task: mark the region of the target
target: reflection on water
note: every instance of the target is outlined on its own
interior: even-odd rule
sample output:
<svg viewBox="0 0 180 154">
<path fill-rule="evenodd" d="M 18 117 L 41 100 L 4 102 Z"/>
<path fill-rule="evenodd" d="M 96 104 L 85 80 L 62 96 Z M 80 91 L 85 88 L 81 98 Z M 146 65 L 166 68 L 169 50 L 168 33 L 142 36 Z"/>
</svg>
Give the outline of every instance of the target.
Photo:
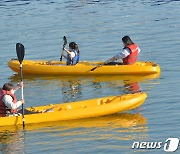
<svg viewBox="0 0 180 154">
<path fill-rule="evenodd" d="M 129 113 L 123 112 L 125 113 L 119 113 L 111 115 L 98 117 L 90 118 L 78 119 L 74 120 L 60 121 L 44 123 L 34 124 L 30 124 L 26 125 L 25 130 L 26 131 L 41 131 L 51 129 L 51 128 L 63 130 L 67 129 L 82 128 L 97 128 L 115 129 L 115 130 L 118 128 L 127 128 L 131 129 L 131 127 L 146 125 L 147 122 L 145 117 L 139 113 Z M 0 132 L 7 132 L 23 130 L 22 125 L 18 125 L 16 126 L 12 126 L 0 127 Z"/>
<path fill-rule="evenodd" d="M 138 82 L 129 83 L 125 81 L 124 87 L 125 87 L 124 91 L 127 93 L 134 93 L 141 92 L 141 90 L 140 86 Z"/>
<path fill-rule="evenodd" d="M 133 82 L 141 82 L 147 80 L 152 80 L 160 77 L 160 73 L 155 73 L 157 74 L 145 75 L 104 75 L 80 76 L 70 76 L 52 75 L 39 75 L 27 74 L 23 74 L 23 78 L 28 81 L 43 80 L 52 80 L 56 81 L 61 80 L 61 81 L 78 80 L 78 79 L 80 80 L 84 79 L 89 80 L 89 79 L 93 81 L 94 82 L 100 82 L 117 81 L 121 81 L 125 80 L 132 83 Z M 15 74 L 11 76 L 10 75 L 9 80 L 12 82 L 16 82 L 20 81 L 20 74 Z"/>
<path fill-rule="evenodd" d="M 46 76 L 26 75 L 26 74 L 23 76 L 25 85 L 25 90 L 29 91 L 28 93 L 30 98 L 30 96 L 32 92 L 32 96 L 38 89 L 41 89 L 41 93 L 44 95 L 45 92 L 49 96 L 49 100 L 53 102 L 56 97 L 55 103 L 60 102 L 68 102 L 86 99 L 101 97 L 112 95 L 118 95 L 126 93 L 132 93 L 137 92 L 142 90 L 140 87 L 141 84 L 144 84 L 151 88 L 152 88 L 152 86 L 150 82 L 151 79 L 153 84 L 154 83 L 155 83 L 154 79 L 158 78 L 160 74 L 156 74 L 144 76 L 129 76 L 125 75 L 117 76 L 90 76 L 86 77 L 78 76 Z M 12 82 L 16 83 L 20 81 L 20 76 L 19 74 L 15 74 L 9 78 L 10 82 Z M 89 97 L 89 93 L 93 93 L 94 94 Z M 51 94 L 46 92 L 50 90 L 51 90 Z M 40 94 L 39 97 L 43 97 Z M 106 89 L 111 89 L 107 91 Z"/>
<path fill-rule="evenodd" d="M 77 89 L 76 86 L 77 85 L 87 85 L 90 83 L 92 83 L 95 87 L 100 88 L 103 86 L 99 85 L 103 83 L 107 84 L 111 83 L 115 85 L 121 85 L 139 82 L 145 82 L 149 80 L 153 80 L 159 78 L 160 74 L 155 74 L 149 75 L 143 76 L 145 75 L 135 75 L 137 76 L 129 75 L 118 75 L 113 76 L 109 75 L 97 76 L 59 76 L 45 75 L 47 76 L 41 75 L 30 75 L 24 74 L 23 76 L 24 82 L 27 82 L 31 81 L 30 83 L 32 84 L 36 82 L 41 82 L 41 81 L 53 83 L 61 82 L 65 85 L 63 87 L 67 85 L 72 86 L 72 90 L 73 88 Z M 15 83 L 20 81 L 20 76 L 19 74 L 15 74 L 10 77 L 9 78 L 10 82 L 15 82 Z M 77 86 L 78 87 L 80 86 Z"/>
<path fill-rule="evenodd" d="M 13 127 L 13 126 L 4 127 L 0 127 L 0 137 L 1 151 L 10 153 L 14 151 L 21 152 L 24 150 L 24 143 L 23 139 L 25 138 L 29 143 L 33 137 L 35 141 L 37 135 L 40 142 L 34 142 L 38 145 L 32 145 L 35 146 L 40 146 L 42 151 L 47 148 L 46 141 L 49 140 L 53 143 L 48 142 L 49 146 L 47 150 L 51 151 L 52 150 L 50 146 L 51 144 L 55 144 L 55 150 L 59 146 L 67 146 L 73 143 L 77 143 L 82 144 L 82 142 L 89 142 L 93 144 L 97 144 L 96 147 L 100 146 L 99 145 L 98 141 L 110 140 L 115 143 L 120 140 L 143 139 L 147 137 L 147 131 L 148 131 L 146 118 L 141 115 L 142 114 L 137 113 L 133 114 L 127 113 L 123 113 L 119 114 L 115 114 L 113 115 L 94 118 L 80 119 L 79 120 L 63 121 L 47 123 L 27 125 L 26 124 L 24 132 L 22 126 Z M 117 148 L 121 148 L 120 144 Z M 60 140 L 57 139 L 60 138 Z M 59 143 L 54 143 L 57 142 Z"/>
<path fill-rule="evenodd" d="M 0 150 L 2 153 L 13 154 L 24 153 L 25 148 L 24 147 L 24 134 L 22 130 L 20 132 L 16 126 L 13 130 L 7 130 L 9 129 L 1 131 L 1 127 L 0 130 L 0 144 L 1 142 Z"/>
<path fill-rule="evenodd" d="M 134 93 L 140 91 L 141 91 L 140 84 L 141 83 L 145 83 L 149 86 L 146 82 L 152 80 L 152 82 L 154 82 L 153 80 L 159 77 L 159 74 L 156 74 L 144 76 L 129 76 L 125 75 L 117 76 L 83 76 L 47 76 L 39 75 L 41 76 L 33 75 L 28 75 L 24 74 L 23 78 L 25 85 L 25 90 L 28 91 L 28 95 L 29 99 L 32 99 L 38 91 L 39 94 L 38 98 L 42 102 L 44 102 L 44 94 L 46 93 L 48 97 L 45 101 L 55 101 L 55 103 L 64 102 L 72 102 L 74 101 L 87 99 L 103 97 L 113 95 L 120 95 L 126 93 Z M 20 76 L 19 74 L 15 74 L 9 78 L 10 82 L 12 82 L 16 83 L 20 81 Z M 93 93 L 94 94 L 90 96 L 89 93 Z M 39 93 L 39 88 L 41 93 Z M 42 96 L 42 101 L 41 99 Z M 43 105 L 45 104 L 40 104 Z"/>
<path fill-rule="evenodd" d="M 81 90 L 81 85 L 80 80 L 70 80 L 66 81 L 62 81 L 62 86 L 61 90 L 63 95 L 63 97 L 65 101 L 66 102 L 70 102 L 70 101 L 72 102 L 78 100 L 80 98 L 81 98 L 82 93 Z"/>
</svg>

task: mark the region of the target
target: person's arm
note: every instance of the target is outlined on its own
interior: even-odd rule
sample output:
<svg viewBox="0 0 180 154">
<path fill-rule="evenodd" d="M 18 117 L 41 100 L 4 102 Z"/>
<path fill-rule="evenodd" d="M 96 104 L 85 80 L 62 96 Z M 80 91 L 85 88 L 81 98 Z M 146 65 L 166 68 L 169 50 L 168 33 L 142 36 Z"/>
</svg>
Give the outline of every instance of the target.
<svg viewBox="0 0 180 154">
<path fill-rule="evenodd" d="M 2 99 L 3 103 L 4 101 L 5 106 L 6 106 L 10 109 L 14 109 L 12 110 L 19 108 L 24 102 L 24 100 L 18 101 L 15 103 L 13 102 L 13 98 L 9 95 L 4 95 Z"/>
<path fill-rule="evenodd" d="M 105 61 L 104 64 L 108 64 L 109 63 L 117 60 L 118 58 L 115 56 L 113 56 L 113 57 Z"/>
<path fill-rule="evenodd" d="M 21 83 L 17 84 L 17 86 L 13 88 L 14 92 L 18 90 L 20 88 L 24 86 L 23 82 L 19 82 Z"/>
<path fill-rule="evenodd" d="M 66 51 L 70 56 L 71 52 L 70 51 L 65 48 L 64 47 L 64 51 Z"/>
<path fill-rule="evenodd" d="M 105 60 L 105 64 L 109 63 L 110 62 L 117 61 L 115 60 L 121 59 L 126 57 L 130 54 L 130 50 L 128 48 L 124 48 L 126 49 L 123 49 L 123 51 L 114 56 L 106 61 Z"/>
<path fill-rule="evenodd" d="M 72 52 L 68 50 L 65 48 L 64 47 L 64 51 L 65 51 L 69 54 L 71 58 L 74 58 L 75 56 L 75 54 L 72 50 Z"/>
</svg>

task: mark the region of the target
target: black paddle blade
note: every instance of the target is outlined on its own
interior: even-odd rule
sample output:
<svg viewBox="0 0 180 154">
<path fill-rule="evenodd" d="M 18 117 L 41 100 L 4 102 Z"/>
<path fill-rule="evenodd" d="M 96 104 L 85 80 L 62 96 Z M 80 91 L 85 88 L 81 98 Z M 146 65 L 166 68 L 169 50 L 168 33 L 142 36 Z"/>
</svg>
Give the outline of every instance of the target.
<svg viewBox="0 0 180 154">
<path fill-rule="evenodd" d="M 65 35 L 63 38 L 64 42 L 64 47 L 67 43 L 67 40 Z"/>
<path fill-rule="evenodd" d="M 16 51 L 18 59 L 20 63 L 21 64 L 24 58 L 24 55 L 25 51 L 24 47 L 21 43 L 17 43 L 16 46 Z"/>
<path fill-rule="evenodd" d="M 64 42 L 61 55 L 60 60 L 61 61 L 62 61 L 63 53 L 66 43 L 67 45 L 67 40 L 65 35 L 63 38 L 63 40 Z"/>
</svg>

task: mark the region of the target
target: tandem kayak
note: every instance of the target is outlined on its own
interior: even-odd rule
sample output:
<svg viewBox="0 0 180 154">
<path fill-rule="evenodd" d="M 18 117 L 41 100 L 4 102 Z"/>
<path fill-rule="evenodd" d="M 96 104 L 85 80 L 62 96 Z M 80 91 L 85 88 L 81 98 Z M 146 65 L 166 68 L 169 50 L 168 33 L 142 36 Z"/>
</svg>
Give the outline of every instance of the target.
<svg viewBox="0 0 180 154">
<path fill-rule="evenodd" d="M 24 116 L 25 120 L 25 124 L 33 124 L 46 122 L 61 121 L 69 120 L 86 118 L 102 116 L 108 115 L 116 113 L 134 109 L 140 106 L 145 100 L 148 94 L 144 93 L 136 93 L 134 94 L 127 94 L 119 96 L 112 96 L 87 100 L 74 102 L 70 103 L 56 104 L 52 104 L 45 106 L 40 106 L 27 108 L 25 109 L 34 113 L 32 114 L 25 114 Z M 19 116 L 14 116 L 0 117 L 0 126 L 22 125 L 22 115 L 17 115 Z"/>
<path fill-rule="evenodd" d="M 36 74 L 63 75 L 148 75 L 158 73 L 160 73 L 160 67 L 159 65 L 152 62 L 136 62 L 135 64 L 131 65 L 119 65 L 118 63 L 114 65 L 99 65 L 103 63 L 101 62 L 90 62 L 82 61 L 75 65 L 66 65 L 66 62 L 62 61 L 50 61 L 52 62 L 36 60 L 25 60 L 22 62 L 23 66 L 23 73 L 30 74 Z M 12 60 L 8 61 L 8 66 L 14 71 L 18 73 L 20 72 L 19 61 L 17 60 Z"/>
</svg>

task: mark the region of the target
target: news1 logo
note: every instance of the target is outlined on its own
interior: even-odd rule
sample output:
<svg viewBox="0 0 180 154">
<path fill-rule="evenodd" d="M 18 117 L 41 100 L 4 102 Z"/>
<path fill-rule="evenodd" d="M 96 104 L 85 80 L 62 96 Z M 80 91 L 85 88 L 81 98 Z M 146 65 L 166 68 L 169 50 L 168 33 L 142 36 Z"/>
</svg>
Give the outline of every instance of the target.
<svg viewBox="0 0 180 154">
<path fill-rule="evenodd" d="M 179 139 L 177 138 L 168 138 L 165 143 L 164 146 L 164 151 L 169 152 L 174 152 L 178 149 L 179 143 Z"/>
<path fill-rule="evenodd" d="M 160 142 L 134 142 L 132 146 L 132 149 L 161 149 L 163 146 L 164 151 L 167 152 L 174 152 L 178 149 L 179 143 L 179 139 L 177 138 L 169 138 L 164 142 L 166 143 Z"/>
</svg>

